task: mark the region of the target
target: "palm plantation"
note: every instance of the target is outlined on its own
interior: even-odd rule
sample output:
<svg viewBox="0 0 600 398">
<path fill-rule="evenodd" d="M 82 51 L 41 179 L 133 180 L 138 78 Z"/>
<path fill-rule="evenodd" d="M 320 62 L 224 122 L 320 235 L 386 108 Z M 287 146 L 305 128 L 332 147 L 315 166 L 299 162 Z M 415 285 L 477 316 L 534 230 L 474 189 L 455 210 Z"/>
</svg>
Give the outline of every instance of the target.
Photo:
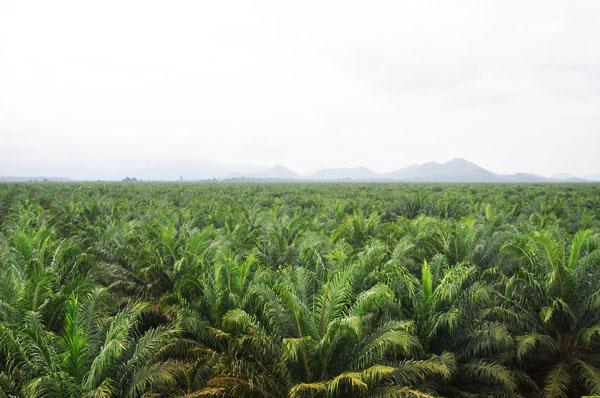
<svg viewBox="0 0 600 398">
<path fill-rule="evenodd" d="M 562 397 L 600 396 L 600 186 L 591 185 L 471 185 L 247 184 L 10 184 L 0 185 L 0 397 L 416 397 Z"/>
</svg>

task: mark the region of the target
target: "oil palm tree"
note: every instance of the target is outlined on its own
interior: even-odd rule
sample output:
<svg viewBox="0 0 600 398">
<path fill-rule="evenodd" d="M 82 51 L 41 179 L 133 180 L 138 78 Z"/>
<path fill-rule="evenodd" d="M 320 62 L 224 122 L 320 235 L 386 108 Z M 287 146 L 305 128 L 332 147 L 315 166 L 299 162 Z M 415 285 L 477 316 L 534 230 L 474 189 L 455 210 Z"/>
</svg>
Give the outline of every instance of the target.
<svg viewBox="0 0 600 398">
<path fill-rule="evenodd" d="M 505 248 L 522 259 L 522 267 L 508 279 L 504 293 L 507 303 L 516 315 L 511 322 L 516 338 L 516 355 L 519 367 L 529 374 L 540 387 L 539 397 L 560 398 L 578 395 L 600 395 L 600 294 L 596 282 L 600 276 L 600 255 L 598 237 L 590 230 L 583 230 L 576 233 L 572 239 L 566 239 L 559 234 L 546 231 L 517 235 Z"/>
<path fill-rule="evenodd" d="M 162 360 L 162 355 L 172 348 L 177 329 L 167 326 L 152 328 L 139 335 L 137 328 L 144 305 L 138 304 L 129 306 L 112 316 L 107 313 L 109 298 L 103 289 L 96 289 L 80 297 L 71 298 L 67 303 L 63 330 L 59 334 L 48 330 L 37 312 L 29 312 L 21 324 L 0 325 L 0 355 L 4 358 L 5 368 L 1 374 L 3 379 L 10 382 L 0 386 L 3 394 L 28 397 L 142 397 L 152 391 L 156 392 L 176 382 L 176 376 L 184 370 L 182 364 L 172 360 Z"/>
<path fill-rule="evenodd" d="M 363 258 L 363 267 L 342 267 L 334 271 L 324 283 L 313 272 L 301 267 L 282 269 L 275 285 L 255 284 L 252 301 L 248 308 L 255 308 L 256 315 L 240 309 L 231 310 L 223 318 L 224 331 L 230 335 L 229 349 L 221 354 L 213 376 L 201 394 L 235 396 L 245 394 L 256 396 L 288 396 L 293 397 L 316 396 L 412 396 L 427 396 L 427 380 L 449 377 L 454 359 L 450 354 L 421 359 L 409 359 L 421 355 L 421 346 L 414 333 L 414 322 L 394 319 L 394 314 L 398 315 L 394 294 L 388 286 L 378 283 L 365 288 L 365 271 L 367 259 Z M 367 250 L 366 257 L 374 255 Z"/>
<path fill-rule="evenodd" d="M 450 265 L 443 255 L 436 255 L 431 262 L 424 261 L 421 268 L 421 277 L 417 278 L 393 259 L 389 263 L 385 278 L 394 282 L 395 291 L 403 292 L 402 306 L 405 316 L 415 320 L 417 333 L 425 351 L 439 355 L 446 350 L 453 352 L 456 359 L 456 366 L 451 378 L 436 385 L 436 389 L 445 396 L 506 397 L 517 396 L 517 375 L 510 371 L 506 355 L 512 348 L 512 339 L 506 327 L 493 316 L 497 302 L 492 285 L 487 283 L 477 267 L 464 263 Z"/>
</svg>

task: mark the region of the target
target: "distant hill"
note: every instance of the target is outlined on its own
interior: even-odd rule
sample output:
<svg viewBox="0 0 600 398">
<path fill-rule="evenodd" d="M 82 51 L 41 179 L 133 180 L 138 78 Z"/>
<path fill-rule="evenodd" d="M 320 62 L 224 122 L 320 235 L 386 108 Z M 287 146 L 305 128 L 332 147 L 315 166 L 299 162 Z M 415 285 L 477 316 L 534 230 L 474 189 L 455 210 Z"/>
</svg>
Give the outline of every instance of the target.
<svg viewBox="0 0 600 398">
<path fill-rule="evenodd" d="M 576 178 L 576 177 L 568 173 L 558 173 L 551 176 L 550 177 L 551 179 L 560 180 L 566 180 Z"/>
<path fill-rule="evenodd" d="M 264 171 L 255 174 L 258 178 L 275 179 L 295 179 L 299 178 L 299 175 L 287 168 L 281 165 L 277 165 Z"/>
<path fill-rule="evenodd" d="M 460 158 L 443 163 L 431 162 L 413 165 L 386 173 L 377 173 L 365 167 L 324 168 L 310 174 L 301 176 L 288 168 L 280 165 L 264 169 L 256 165 L 234 164 L 219 164 L 208 162 L 167 163 L 102 171 L 86 170 L 75 180 L 106 180 L 121 181 L 126 176 L 134 176 L 143 181 L 155 181 L 159 180 L 170 181 L 228 180 L 253 181 L 337 181 L 341 182 L 350 181 L 437 183 L 573 183 L 600 182 L 600 175 L 592 175 L 581 178 L 565 173 L 561 173 L 548 177 L 523 172 L 512 174 L 496 174 L 474 163 Z M 6 177 L 0 177 L 0 182 L 46 182 L 73 181 L 67 178 L 55 177 Z"/>
<path fill-rule="evenodd" d="M 577 177 L 571 174 L 567 173 L 559 173 L 551 176 L 550 179 L 557 182 L 584 182 L 589 181 L 583 178 Z"/>
<path fill-rule="evenodd" d="M 444 163 L 429 162 L 404 168 L 383 174 L 379 174 L 365 167 L 347 168 L 334 168 L 322 169 L 306 177 L 301 177 L 289 169 L 279 165 L 260 172 L 250 173 L 235 173 L 228 175 L 225 179 L 276 180 L 303 180 L 326 181 L 372 181 L 427 182 L 458 183 L 508 183 L 512 182 L 521 183 L 568 182 L 581 182 L 585 180 L 568 177 L 568 179 L 553 179 L 527 173 L 519 173 L 508 175 L 498 175 L 464 159 L 454 159 Z"/>
<path fill-rule="evenodd" d="M 320 180 L 368 180 L 381 178 L 381 176 L 373 171 L 365 167 L 358 167 L 354 168 L 336 168 L 322 169 L 307 177 L 307 178 L 311 179 Z"/>
<path fill-rule="evenodd" d="M 503 175 L 499 176 L 501 182 L 525 183 L 539 183 L 552 182 L 552 180 L 545 177 L 534 174 L 528 173 L 514 173 L 516 174 Z"/>
<path fill-rule="evenodd" d="M 386 179 L 406 181 L 433 182 L 498 182 L 502 179 L 497 175 L 471 162 L 461 159 L 454 159 L 445 163 L 430 162 L 418 165 L 414 165 L 385 174 L 382 177 Z"/>
</svg>

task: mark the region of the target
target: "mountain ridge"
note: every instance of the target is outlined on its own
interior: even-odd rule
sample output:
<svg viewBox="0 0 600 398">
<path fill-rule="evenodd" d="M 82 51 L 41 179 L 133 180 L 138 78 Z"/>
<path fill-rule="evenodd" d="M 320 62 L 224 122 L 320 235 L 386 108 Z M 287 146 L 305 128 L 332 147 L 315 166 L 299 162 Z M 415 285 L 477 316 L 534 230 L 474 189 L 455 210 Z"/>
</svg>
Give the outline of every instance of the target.
<svg viewBox="0 0 600 398">
<path fill-rule="evenodd" d="M 500 174 L 494 173 L 474 163 L 461 158 L 456 158 L 443 163 L 433 162 L 433 161 L 412 165 L 385 173 L 377 173 L 363 166 L 355 167 L 324 168 L 305 176 L 301 176 L 282 166 L 275 166 L 260 173 L 237 173 L 224 179 L 280 179 L 304 181 L 358 181 L 391 182 L 440 183 L 560 183 L 593 182 L 564 173 L 557 174 L 553 177 L 546 177 L 535 174 L 522 172 L 511 174 Z M 285 169 L 287 174 L 287 178 L 272 178 L 273 170 L 278 167 Z"/>
<path fill-rule="evenodd" d="M 566 173 L 560 173 L 547 177 L 525 172 L 510 174 L 497 174 L 463 158 L 456 158 L 443 163 L 433 161 L 412 165 L 383 173 L 378 173 L 364 166 L 313 169 L 310 173 L 300 174 L 280 164 L 266 168 L 255 165 L 232 164 L 228 165 L 214 164 L 210 162 L 192 162 L 177 164 L 166 163 L 137 168 L 95 170 L 91 176 L 73 178 L 38 176 L 0 176 L 0 182 L 49 181 L 121 181 L 126 175 L 141 181 L 274 181 L 298 181 L 383 182 L 442 183 L 591 183 L 600 181 L 600 175 L 590 175 L 583 178 Z M 97 178 L 99 173 L 104 174 L 104 178 Z M 246 171 L 237 172 L 241 169 Z"/>
<path fill-rule="evenodd" d="M 396 180 L 413 180 L 429 182 L 497 182 L 499 176 L 473 163 L 461 158 L 456 158 L 444 163 L 429 162 L 418 165 L 413 165 L 384 174 L 385 177 Z"/>
</svg>

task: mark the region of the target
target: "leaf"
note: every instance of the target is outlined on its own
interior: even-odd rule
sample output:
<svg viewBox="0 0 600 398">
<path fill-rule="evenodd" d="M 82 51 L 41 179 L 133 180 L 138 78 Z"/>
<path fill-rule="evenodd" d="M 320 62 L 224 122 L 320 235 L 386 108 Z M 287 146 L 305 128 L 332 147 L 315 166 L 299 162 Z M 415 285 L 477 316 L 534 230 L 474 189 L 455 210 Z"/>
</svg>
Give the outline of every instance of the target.
<svg viewBox="0 0 600 398">
<path fill-rule="evenodd" d="M 517 359 L 522 360 L 534 353 L 536 349 L 540 349 L 544 354 L 552 354 L 558 351 L 559 347 L 555 340 L 550 336 L 538 333 L 532 333 L 525 335 L 517 336 L 516 341 L 516 351 Z"/>
<path fill-rule="evenodd" d="M 480 383 L 484 385 L 500 386 L 507 391 L 514 392 L 517 388 L 516 382 L 510 371 L 505 367 L 497 363 L 490 362 L 486 362 L 482 360 L 475 360 L 460 366 L 459 371 L 461 373 L 461 377 L 464 377 L 474 383 Z"/>
<path fill-rule="evenodd" d="M 423 290 L 424 295 L 427 300 L 432 297 L 433 291 L 433 278 L 428 266 L 427 262 L 424 258 L 421 269 L 421 273 Z"/>
<path fill-rule="evenodd" d="M 558 362 L 547 375 L 544 383 L 543 394 L 544 398 L 568 398 L 568 391 L 571 381 L 571 376 L 568 369 L 568 365 L 563 362 Z"/>
<path fill-rule="evenodd" d="M 288 394 L 289 398 L 300 398 L 304 396 L 313 396 L 317 394 L 324 393 L 328 390 L 327 383 L 323 382 L 314 382 L 312 383 L 300 383 L 295 385 L 290 389 Z"/>
</svg>

